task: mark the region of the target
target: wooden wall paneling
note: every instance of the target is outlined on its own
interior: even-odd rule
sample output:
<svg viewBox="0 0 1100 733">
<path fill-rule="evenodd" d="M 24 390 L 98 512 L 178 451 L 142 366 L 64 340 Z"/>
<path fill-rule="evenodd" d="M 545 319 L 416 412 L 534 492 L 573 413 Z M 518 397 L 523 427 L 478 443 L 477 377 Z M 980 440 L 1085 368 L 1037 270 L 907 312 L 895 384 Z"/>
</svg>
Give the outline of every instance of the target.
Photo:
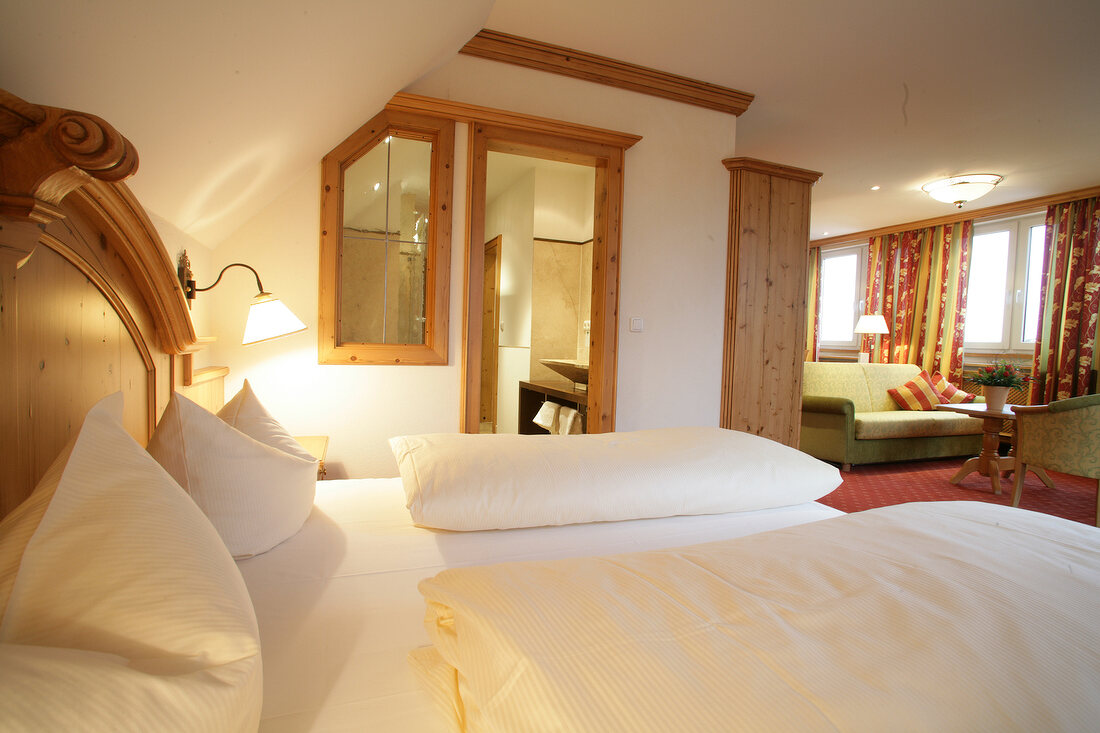
<svg viewBox="0 0 1100 733">
<path fill-rule="evenodd" d="M 736 205 L 739 236 L 729 258 L 735 268 L 726 276 L 734 285 L 726 294 L 734 301 L 733 310 L 727 318 L 734 331 L 729 356 L 730 360 L 723 373 L 730 383 L 728 404 L 732 407 L 725 426 L 757 433 L 761 425 L 760 410 L 766 400 L 765 385 L 761 363 L 765 358 L 765 333 L 767 326 L 769 306 L 765 281 L 768 261 L 767 246 L 768 224 L 770 217 L 768 183 L 759 173 L 739 172 L 741 199 Z"/>
<path fill-rule="evenodd" d="M 772 290 L 769 315 L 770 326 L 766 329 L 765 352 L 771 355 L 764 367 L 770 400 L 761 416 L 762 420 L 773 425 L 777 434 L 787 436 L 781 442 L 797 447 L 799 437 L 801 390 L 804 338 L 799 342 L 790 342 L 790 334 L 804 334 L 806 325 L 806 281 L 808 269 L 805 255 L 809 234 L 810 186 L 802 182 L 773 175 L 770 180 L 772 199 L 770 229 L 773 241 L 793 243 L 788 247 L 769 247 L 769 286 Z"/>
<path fill-rule="evenodd" d="M 820 173 L 747 158 L 723 160 L 731 175 L 725 326 L 720 426 L 745 431 L 797 447 L 801 396 L 801 361 L 805 324 L 806 251 L 808 246 L 810 189 Z"/>
</svg>

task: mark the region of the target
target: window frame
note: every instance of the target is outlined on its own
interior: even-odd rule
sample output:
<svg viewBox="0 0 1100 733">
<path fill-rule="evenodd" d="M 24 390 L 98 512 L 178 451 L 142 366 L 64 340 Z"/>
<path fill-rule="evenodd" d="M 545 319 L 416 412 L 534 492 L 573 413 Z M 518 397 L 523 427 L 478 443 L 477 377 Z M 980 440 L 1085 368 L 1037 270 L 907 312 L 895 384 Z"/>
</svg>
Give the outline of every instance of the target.
<svg viewBox="0 0 1100 733">
<path fill-rule="evenodd" d="M 863 315 L 866 308 L 867 256 L 869 246 L 866 242 L 842 244 L 827 248 L 822 248 L 819 274 L 819 300 L 824 289 L 824 267 L 826 259 L 854 253 L 857 258 L 856 289 L 853 295 L 854 310 L 852 321 L 853 329 L 860 315 Z M 853 333 L 852 340 L 840 341 L 829 340 L 819 337 L 818 349 L 833 350 L 860 350 L 862 335 Z M 819 320 L 819 334 L 823 331 L 822 324 Z M 819 319 L 822 315 L 819 309 Z"/>
<path fill-rule="evenodd" d="M 449 363 L 448 344 L 450 285 L 451 215 L 454 158 L 455 124 L 452 119 L 386 108 L 325 156 L 322 162 L 321 219 L 318 324 L 318 364 L 445 365 Z M 340 269 L 343 232 L 344 170 L 391 135 L 430 142 L 432 146 L 429 225 L 426 245 L 424 342 L 420 344 L 392 344 L 343 342 L 340 337 Z"/>
<path fill-rule="evenodd" d="M 974 224 L 973 237 L 1003 230 L 1009 232 L 1009 252 L 1006 274 L 1004 302 L 1004 315 L 1002 323 L 1002 338 L 995 342 L 976 342 L 963 339 L 966 352 L 991 354 L 1008 353 L 1032 353 L 1035 340 L 1025 341 L 1022 337 L 1023 321 L 1027 295 L 1028 258 L 1031 228 L 1045 224 L 1045 215 L 1042 211 Z M 969 273 L 973 271 L 973 258 L 968 265 L 967 300 L 969 311 Z"/>
</svg>

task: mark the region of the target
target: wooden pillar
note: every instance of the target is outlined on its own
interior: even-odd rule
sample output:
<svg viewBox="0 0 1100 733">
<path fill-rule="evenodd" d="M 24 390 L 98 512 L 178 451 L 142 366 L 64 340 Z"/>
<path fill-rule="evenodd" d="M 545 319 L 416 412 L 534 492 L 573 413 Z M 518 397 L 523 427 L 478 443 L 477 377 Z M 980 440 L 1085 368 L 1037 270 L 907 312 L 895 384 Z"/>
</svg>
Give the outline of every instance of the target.
<svg viewBox="0 0 1100 733">
<path fill-rule="evenodd" d="M 821 173 L 748 158 L 733 158 L 722 161 L 731 174 L 731 189 L 720 426 L 766 437 L 797 448 L 800 422 L 802 370 L 806 321 L 806 288 L 811 186 L 821 177 Z"/>
</svg>

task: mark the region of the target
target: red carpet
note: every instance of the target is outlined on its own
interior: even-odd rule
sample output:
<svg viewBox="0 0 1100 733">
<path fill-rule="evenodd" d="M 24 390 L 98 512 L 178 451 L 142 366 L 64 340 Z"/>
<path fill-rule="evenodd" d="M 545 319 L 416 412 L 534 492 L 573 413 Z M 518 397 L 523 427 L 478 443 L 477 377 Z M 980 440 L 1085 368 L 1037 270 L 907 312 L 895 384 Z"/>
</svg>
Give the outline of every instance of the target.
<svg viewBox="0 0 1100 733">
<path fill-rule="evenodd" d="M 854 512 L 881 506 L 917 501 L 975 500 L 1011 505 L 1013 475 L 1002 479 L 1002 495 L 993 494 L 989 478 L 973 472 L 957 485 L 950 484 L 949 479 L 961 466 L 965 458 L 856 466 L 850 472 L 842 474 L 844 480 L 840 487 L 819 501 L 845 512 Z M 1097 480 L 1048 472 L 1055 487 L 1049 489 L 1030 471 L 1026 478 L 1020 507 L 1092 525 L 1096 523 Z"/>
</svg>

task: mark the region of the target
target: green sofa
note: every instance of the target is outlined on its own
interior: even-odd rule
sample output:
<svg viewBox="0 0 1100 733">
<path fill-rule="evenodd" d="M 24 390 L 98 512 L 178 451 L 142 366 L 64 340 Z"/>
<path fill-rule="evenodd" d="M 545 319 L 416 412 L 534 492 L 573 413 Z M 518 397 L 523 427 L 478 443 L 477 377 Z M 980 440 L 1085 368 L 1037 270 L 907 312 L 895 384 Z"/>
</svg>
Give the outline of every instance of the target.
<svg viewBox="0 0 1100 733">
<path fill-rule="evenodd" d="M 820 459 L 838 463 L 846 472 L 853 465 L 978 454 L 981 448 L 982 420 L 946 411 L 907 411 L 899 408 L 887 391 L 912 379 L 920 373 L 920 367 L 908 364 L 874 364 L 806 362 L 804 366 L 800 443 L 801 450 Z"/>
</svg>

